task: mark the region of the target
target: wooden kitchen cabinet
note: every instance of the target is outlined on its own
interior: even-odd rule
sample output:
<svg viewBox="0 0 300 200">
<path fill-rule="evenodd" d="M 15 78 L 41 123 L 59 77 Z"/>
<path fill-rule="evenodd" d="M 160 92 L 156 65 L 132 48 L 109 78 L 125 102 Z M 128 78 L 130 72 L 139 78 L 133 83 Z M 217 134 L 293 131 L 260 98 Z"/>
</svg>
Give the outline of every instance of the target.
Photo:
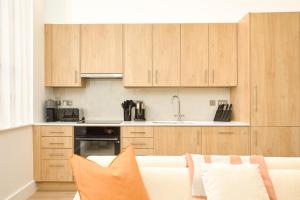
<svg viewBox="0 0 300 200">
<path fill-rule="evenodd" d="M 300 121 L 300 60 L 299 29 L 300 31 L 299 13 L 273 13 L 261 14 L 250 14 L 250 45 L 251 83 L 251 126 L 300 126 Z"/>
<path fill-rule="evenodd" d="M 122 73 L 122 24 L 82 24 L 81 27 L 81 73 Z"/>
<path fill-rule="evenodd" d="M 209 85 L 217 87 L 228 86 L 237 86 L 237 24 L 209 24 Z"/>
<path fill-rule="evenodd" d="M 203 127 L 202 130 L 202 154 L 209 155 L 250 155 L 250 135 L 248 127 Z"/>
<path fill-rule="evenodd" d="M 182 155 L 186 153 L 196 153 L 200 154 L 201 152 L 201 128 L 199 127 L 154 127 L 154 149 L 155 155 Z"/>
<path fill-rule="evenodd" d="M 74 131 L 72 126 L 33 126 L 33 149 L 34 171 L 34 180 L 38 182 L 72 182 L 73 180 L 72 172 L 70 164 L 69 159 L 72 155 L 74 151 L 73 143 L 74 143 L 73 135 Z"/>
<path fill-rule="evenodd" d="M 300 156 L 300 131 L 299 127 L 251 127 L 251 154 L 269 156 L 285 157 L 290 156 Z"/>
<path fill-rule="evenodd" d="M 55 24 L 51 25 L 45 25 L 45 86 L 56 87 L 78 87 L 82 86 L 82 83 L 80 75 L 80 25 L 72 25 Z"/>
<path fill-rule="evenodd" d="M 154 24 L 153 27 L 153 86 L 158 87 L 176 87 L 180 86 L 180 24 Z"/>
<path fill-rule="evenodd" d="M 153 78 L 152 67 L 152 49 L 153 51 L 152 44 L 153 40 L 152 39 L 152 24 L 125 24 L 124 27 L 124 72 L 123 85 L 126 87 L 151 87 Z"/>
<path fill-rule="evenodd" d="M 208 41 L 208 24 L 182 24 L 181 27 L 181 87 L 197 87 L 208 86 L 208 69 L 209 71 L 208 62 L 208 50 L 209 46 Z"/>
</svg>

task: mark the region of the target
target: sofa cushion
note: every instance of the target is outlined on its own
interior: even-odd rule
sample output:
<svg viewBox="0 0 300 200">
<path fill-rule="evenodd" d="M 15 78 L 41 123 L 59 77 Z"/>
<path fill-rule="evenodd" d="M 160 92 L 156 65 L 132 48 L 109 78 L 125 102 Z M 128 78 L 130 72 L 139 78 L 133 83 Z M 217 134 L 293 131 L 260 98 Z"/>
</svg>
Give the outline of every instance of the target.
<svg viewBox="0 0 300 200">
<path fill-rule="evenodd" d="M 208 200 L 241 200 L 239 199 L 247 200 L 269 200 L 269 197 L 260 173 L 259 166 L 256 164 L 241 164 L 237 165 L 223 164 L 203 164 L 203 183 L 206 193 Z"/>
<path fill-rule="evenodd" d="M 149 200 L 148 194 L 146 190 L 135 159 L 134 150 L 130 145 L 126 150 L 113 160 L 110 165 L 106 168 L 101 166 L 94 162 L 86 159 L 77 155 L 73 155 L 70 160 L 72 166 L 73 172 L 76 182 L 77 188 L 79 192 L 81 200 L 101 200 L 105 199 L 116 200 Z"/>
</svg>

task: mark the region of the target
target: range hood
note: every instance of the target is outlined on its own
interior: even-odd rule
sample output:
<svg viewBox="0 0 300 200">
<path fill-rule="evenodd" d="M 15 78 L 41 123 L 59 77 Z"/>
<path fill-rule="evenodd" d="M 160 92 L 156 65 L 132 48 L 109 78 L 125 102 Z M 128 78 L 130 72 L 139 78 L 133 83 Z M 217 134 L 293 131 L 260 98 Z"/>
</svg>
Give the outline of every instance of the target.
<svg viewBox="0 0 300 200">
<path fill-rule="evenodd" d="M 81 73 L 81 77 L 83 78 L 98 79 L 121 79 L 123 78 L 123 74 L 121 73 Z"/>
</svg>

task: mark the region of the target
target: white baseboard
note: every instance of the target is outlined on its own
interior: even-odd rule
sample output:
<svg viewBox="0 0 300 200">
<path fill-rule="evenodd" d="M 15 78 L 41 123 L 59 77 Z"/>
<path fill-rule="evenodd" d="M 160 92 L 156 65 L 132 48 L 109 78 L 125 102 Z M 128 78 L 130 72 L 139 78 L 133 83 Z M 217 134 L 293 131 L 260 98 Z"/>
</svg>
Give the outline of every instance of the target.
<svg viewBox="0 0 300 200">
<path fill-rule="evenodd" d="M 25 185 L 17 190 L 17 191 L 5 199 L 8 200 L 25 200 L 31 196 L 34 192 L 36 192 L 37 189 L 36 184 L 34 181 L 31 181 Z"/>
</svg>

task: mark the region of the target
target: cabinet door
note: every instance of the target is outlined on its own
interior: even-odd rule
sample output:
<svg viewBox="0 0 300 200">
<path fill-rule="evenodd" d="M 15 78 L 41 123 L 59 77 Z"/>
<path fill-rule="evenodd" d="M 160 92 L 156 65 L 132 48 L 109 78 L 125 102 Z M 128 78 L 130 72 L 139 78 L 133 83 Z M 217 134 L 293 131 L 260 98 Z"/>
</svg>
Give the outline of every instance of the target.
<svg viewBox="0 0 300 200">
<path fill-rule="evenodd" d="M 209 86 L 236 86 L 237 84 L 237 24 L 210 24 L 209 27 Z"/>
<path fill-rule="evenodd" d="M 300 156 L 300 132 L 299 127 L 251 127 L 251 154 L 255 154 L 267 156 Z"/>
<path fill-rule="evenodd" d="M 125 87 L 147 87 L 152 86 L 152 25 L 131 25 L 127 24 L 129 25 L 124 25 L 124 74 L 123 83 Z"/>
<path fill-rule="evenodd" d="M 182 155 L 185 153 L 201 153 L 201 128 L 193 127 L 154 127 L 154 147 L 155 155 Z"/>
<path fill-rule="evenodd" d="M 46 86 L 68 87 L 81 86 L 80 69 L 80 25 L 46 25 L 45 44 L 45 66 L 46 68 L 45 73 L 49 73 L 49 68 L 51 69 L 51 73 L 48 75 L 52 78 L 46 78 Z"/>
<path fill-rule="evenodd" d="M 271 14 L 251 14 L 251 44 L 250 54 L 251 58 L 250 62 L 251 66 L 251 125 L 256 126 L 300 126 L 300 76 L 299 25 L 299 17 L 298 13 L 273 13 Z"/>
<path fill-rule="evenodd" d="M 88 24 L 84 25 L 81 25 L 81 73 L 122 73 L 122 25 L 117 24 L 113 25 L 108 24 L 104 25 L 95 24 L 95 25 Z"/>
<path fill-rule="evenodd" d="M 208 155 L 250 155 L 250 142 L 249 127 L 203 127 L 202 130 L 202 153 Z"/>
<path fill-rule="evenodd" d="M 154 78 L 153 82 L 153 86 L 159 86 L 164 87 L 171 86 L 169 87 L 176 86 L 180 86 L 180 25 L 176 24 L 162 24 L 158 25 L 153 25 L 153 66 L 154 72 L 153 76 Z"/>
<path fill-rule="evenodd" d="M 182 24 L 181 27 L 181 86 L 191 87 L 200 86 L 208 86 L 208 24 Z"/>
</svg>

